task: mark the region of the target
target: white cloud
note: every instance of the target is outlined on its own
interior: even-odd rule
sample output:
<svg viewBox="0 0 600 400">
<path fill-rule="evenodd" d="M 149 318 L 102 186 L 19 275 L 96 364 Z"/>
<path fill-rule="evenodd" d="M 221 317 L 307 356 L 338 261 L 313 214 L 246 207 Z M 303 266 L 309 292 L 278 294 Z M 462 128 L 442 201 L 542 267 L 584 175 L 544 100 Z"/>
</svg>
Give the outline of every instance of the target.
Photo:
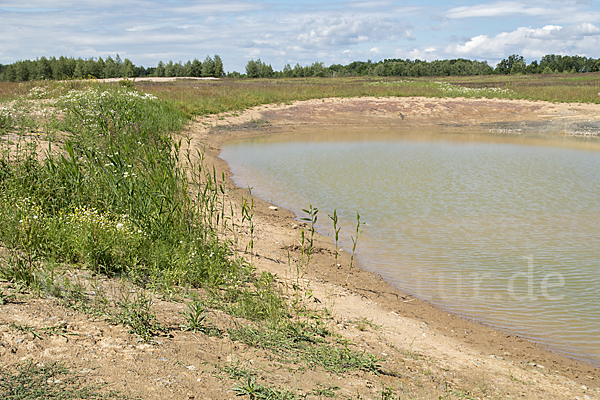
<svg viewBox="0 0 600 400">
<path fill-rule="evenodd" d="M 598 2 L 583 0 L 532 0 L 525 2 L 513 0 L 452 0 L 444 2 L 423 0 L 420 6 L 410 6 L 396 0 L 357 1 L 353 0 L 324 0 L 317 2 L 290 1 L 275 3 L 263 0 L 97 0 L 2 0 L 0 7 L 0 63 L 10 63 L 20 59 L 32 59 L 43 56 L 105 57 L 116 53 L 129 58 L 137 65 L 153 66 L 160 60 L 184 61 L 216 54 L 222 55 L 227 70 L 243 70 L 248 58 L 260 58 L 277 69 L 288 63 L 306 65 L 318 61 L 328 64 L 380 58 L 416 58 L 429 60 L 462 57 L 495 60 L 516 52 L 530 58 L 548 53 L 579 54 L 598 57 L 600 17 Z M 505 33 L 497 30 L 501 25 Z"/>
<path fill-rule="evenodd" d="M 553 7 L 548 7 L 548 5 L 540 6 L 534 6 L 525 4 L 521 2 L 506 1 L 487 4 L 483 4 L 472 6 L 463 6 L 450 9 L 446 14 L 447 17 L 452 19 L 467 18 L 494 17 L 504 17 L 512 15 L 541 16 L 555 15 L 559 11 Z"/>
<path fill-rule="evenodd" d="M 456 7 L 450 9 L 445 13 L 445 17 L 451 20 L 468 18 L 472 19 L 491 18 L 534 18 L 538 20 L 545 20 L 545 23 L 551 23 L 564 24 L 579 23 L 588 21 L 600 22 L 600 12 L 590 9 L 591 2 L 584 2 L 569 0 L 531 0 L 527 2 L 511 1 L 499 1 L 490 3 Z"/>
<path fill-rule="evenodd" d="M 546 54 L 597 55 L 589 53 L 600 47 L 600 30 L 594 24 L 584 23 L 565 27 L 550 25 L 537 29 L 522 27 L 510 32 L 503 32 L 492 37 L 485 35 L 479 35 L 471 39 L 463 45 L 455 44 L 450 45 L 446 48 L 445 53 L 461 57 L 469 57 L 493 59 L 498 59 L 514 53 L 522 55 L 528 58 L 539 58 Z"/>
<path fill-rule="evenodd" d="M 311 18 L 304 21 L 300 26 L 301 33 L 294 38 L 301 45 L 305 47 L 318 47 L 316 48 L 343 46 L 368 42 L 374 42 L 382 40 L 396 41 L 401 37 L 408 39 L 412 38 L 412 34 L 411 25 L 405 21 L 394 19 L 382 19 L 370 17 L 350 15 L 352 16 L 337 17 Z"/>
</svg>

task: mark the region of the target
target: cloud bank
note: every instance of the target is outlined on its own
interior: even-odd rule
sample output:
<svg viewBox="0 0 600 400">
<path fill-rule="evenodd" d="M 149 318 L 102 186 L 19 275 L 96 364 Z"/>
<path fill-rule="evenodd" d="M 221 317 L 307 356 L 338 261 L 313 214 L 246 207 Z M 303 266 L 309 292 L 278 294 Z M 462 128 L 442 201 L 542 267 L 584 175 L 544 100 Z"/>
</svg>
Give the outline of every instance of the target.
<svg viewBox="0 0 600 400">
<path fill-rule="evenodd" d="M 9 0 L 0 4 L 0 63 L 6 64 L 22 59 L 33 59 L 43 56 L 104 57 L 118 53 L 138 65 L 153 66 L 160 60 L 183 61 L 218 54 L 223 58 L 226 70 L 242 71 L 249 58 L 260 58 L 280 70 L 285 64 L 346 63 L 357 60 L 392 58 L 417 58 L 429 60 L 460 57 L 487 60 L 493 63 L 515 52 L 533 60 L 547 54 L 576 54 L 599 58 L 600 7 L 596 1 L 574 1 L 534 0 L 530 2 L 502 1 L 487 2 L 467 0 L 456 2 L 406 0 L 402 1 L 380 0 L 373 2 L 332 0 L 276 3 L 237 0 L 209 1 L 181 0 L 161 1 L 99 0 L 95 2 L 51 0 L 29 0 L 25 3 Z"/>
</svg>

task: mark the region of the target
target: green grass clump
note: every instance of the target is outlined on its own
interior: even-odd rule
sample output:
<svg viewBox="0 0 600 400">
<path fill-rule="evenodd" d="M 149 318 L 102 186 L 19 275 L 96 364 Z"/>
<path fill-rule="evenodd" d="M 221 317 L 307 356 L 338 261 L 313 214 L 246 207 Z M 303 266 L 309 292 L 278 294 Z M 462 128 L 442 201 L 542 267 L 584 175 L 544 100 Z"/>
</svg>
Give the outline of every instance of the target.
<svg viewBox="0 0 600 400">
<path fill-rule="evenodd" d="M 45 364 L 38 364 L 31 361 L 17 365 L 13 368 L 6 366 L 0 368 L 0 398 L 7 400 L 46 399 L 114 399 L 127 398 L 115 391 L 109 391 L 98 385 L 88 385 L 83 382 L 84 378 L 80 375 L 72 372 L 62 364 L 53 362 Z"/>
<path fill-rule="evenodd" d="M 254 377 L 250 377 L 245 380 L 247 381 L 241 381 L 231 389 L 236 393 L 236 396 L 248 396 L 252 400 L 298 400 L 306 397 L 300 395 L 293 390 L 277 388 L 262 384 L 257 383 Z"/>
<path fill-rule="evenodd" d="M 166 332 L 166 329 L 157 322 L 156 314 L 152 309 L 152 298 L 144 291 L 138 291 L 134 296 L 130 296 L 127 291 L 122 291 L 122 298 L 116 302 L 117 307 L 117 311 L 112 319 L 113 321 L 129 328 L 129 333 L 135 334 L 145 342 L 149 342 L 151 338 L 159 332 Z"/>
</svg>

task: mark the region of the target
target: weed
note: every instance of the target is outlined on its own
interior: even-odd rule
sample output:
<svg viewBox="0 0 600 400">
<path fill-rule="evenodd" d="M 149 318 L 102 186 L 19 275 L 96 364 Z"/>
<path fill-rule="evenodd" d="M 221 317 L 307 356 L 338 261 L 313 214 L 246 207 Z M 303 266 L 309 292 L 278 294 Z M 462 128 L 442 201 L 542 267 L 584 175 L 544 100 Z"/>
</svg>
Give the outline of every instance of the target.
<svg viewBox="0 0 600 400">
<path fill-rule="evenodd" d="M 358 239 L 361 233 L 362 232 L 360 228 L 361 224 L 360 217 L 359 213 L 357 211 L 356 218 L 357 223 L 356 227 L 355 236 L 353 237 L 351 236 L 352 243 L 353 243 L 351 256 L 349 269 L 348 274 L 346 278 L 346 282 L 348 281 L 353 264 L 354 259 L 357 245 Z"/>
<path fill-rule="evenodd" d="M 257 372 L 251 369 L 247 369 L 241 362 L 237 361 L 236 363 L 229 363 L 225 365 L 218 367 L 221 371 L 227 374 L 230 378 L 237 379 L 246 379 L 256 376 Z"/>
<path fill-rule="evenodd" d="M 67 324 L 61 324 L 59 325 L 47 327 L 40 329 L 43 331 L 47 334 L 54 335 L 58 335 L 63 337 L 66 341 L 67 342 L 69 341 L 68 336 L 79 336 L 79 334 L 71 332 L 68 332 L 66 325 Z"/>
<path fill-rule="evenodd" d="M 11 322 L 10 327 L 16 330 L 20 331 L 24 333 L 31 333 L 34 339 L 39 338 L 37 339 L 43 340 L 43 338 L 36 332 L 34 328 L 28 325 L 24 324 L 16 324 L 12 323 Z"/>
<path fill-rule="evenodd" d="M 245 318 L 249 320 L 266 322 L 270 326 L 276 326 L 281 319 L 289 316 L 288 307 L 280 289 L 276 285 L 275 280 L 275 276 L 270 273 L 263 272 L 260 276 L 254 279 L 251 285 L 245 287 L 231 286 L 227 286 L 224 290 L 216 291 L 211 291 L 211 297 L 206 301 L 213 307 L 222 309 L 232 315 Z"/>
<path fill-rule="evenodd" d="M 395 395 L 396 395 L 396 391 L 393 387 L 382 384 L 382 388 L 380 392 L 379 392 L 381 396 L 381 400 L 393 400 Z"/>
<path fill-rule="evenodd" d="M 519 382 L 525 385 L 527 385 L 527 382 L 516 377 L 514 375 L 512 372 L 513 371 L 509 369 L 509 378 L 512 382 L 513 381 Z"/>
<path fill-rule="evenodd" d="M 16 297 L 14 294 L 7 294 L 5 293 L 3 288 L 0 288 L 0 305 L 4 305 L 17 298 Z"/>
<path fill-rule="evenodd" d="M 288 322 L 281 325 L 276 329 L 267 329 L 259 327 L 240 327 L 229 331 L 231 339 L 240 341 L 248 345 L 265 349 L 270 351 L 284 359 L 294 362 L 303 362 L 308 365 L 318 365 L 329 371 L 336 372 L 344 372 L 354 370 L 368 371 L 377 373 L 381 371 L 380 359 L 368 353 L 355 351 L 346 346 L 334 345 L 324 338 L 330 333 L 317 323 L 310 324 L 305 322 Z"/>
<path fill-rule="evenodd" d="M 196 300 L 187 304 L 187 306 L 183 313 L 183 316 L 185 320 L 185 325 L 181 325 L 181 328 L 185 331 L 190 331 L 195 332 L 202 329 L 204 321 L 206 317 L 206 311 L 201 302 Z"/>
<path fill-rule="evenodd" d="M 382 327 L 368 320 L 364 317 L 359 319 L 355 321 L 357 329 L 360 331 L 366 331 L 369 327 L 374 330 L 378 330 Z"/>
<path fill-rule="evenodd" d="M 132 298 L 128 290 L 121 290 L 121 299 L 116 301 L 117 309 L 116 314 L 110 318 L 114 322 L 130 328 L 129 332 L 137 335 L 145 342 L 149 342 L 153 336 L 160 332 L 164 332 L 167 330 L 157 323 L 156 315 L 151 308 L 152 304 L 152 298 L 148 296 L 144 290 L 138 290 Z"/>
<path fill-rule="evenodd" d="M 0 265 L 3 265 L 0 269 L 0 279 L 6 281 L 14 283 L 16 287 L 22 290 L 27 289 L 35 289 L 39 288 L 40 284 L 38 273 L 39 267 L 34 260 L 34 255 L 30 254 L 22 255 L 13 250 L 7 259 L 0 259 Z"/>
<path fill-rule="evenodd" d="M 332 220 L 333 224 L 334 231 L 335 251 L 335 262 L 337 267 L 338 259 L 338 253 L 339 245 L 338 247 L 339 239 L 339 233 L 341 229 L 341 228 L 338 224 L 338 220 L 337 211 L 338 210 L 334 209 L 333 215 L 328 215 L 328 217 Z"/>
<path fill-rule="evenodd" d="M 231 389 L 236 393 L 236 396 L 249 396 L 251 400 L 297 400 L 306 396 L 301 396 L 291 390 L 275 388 L 256 383 L 255 377 L 248 377 L 245 382 L 240 382 Z"/>
<path fill-rule="evenodd" d="M 312 389 L 311 394 L 315 396 L 325 397 L 329 397 L 332 398 L 336 396 L 335 390 L 336 391 L 340 389 L 340 387 L 336 385 L 332 385 L 330 386 L 317 383 L 317 387 Z"/>
<path fill-rule="evenodd" d="M 221 337 L 222 335 L 221 331 L 216 327 L 212 325 L 206 324 L 204 322 L 206 318 L 206 310 L 203 305 L 199 300 L 193 300 L 192 302 L 188 303 L 183 313 L 183 316 L 185 321 L 185 325 L 180 325 L 183 331 L 201 332 L 207 335 Z"/>
<path fill-rule="evenodd" d="M 407 350 L 405 350 L 405 354 L 412 358 L 412 359 L 417 360 L 420 358 L 420 354 L 417 351 L 413 350 L 413 347 L 415 339 L 412 339 L 414 340 L 410 343 L 409 344 L 409 349 Z"/>
<path fill-rule="evenodd" d="M 70 371 L 62 364 L 58 363 L 36 364 L 32 361 L 25 363 L 17 364 L 14 368 L 0 367 L 0 397 L 7 400 L 43 399 L 112 399 L 125 398 L 121 393 L 114 391 L 108 391 L 101 386 L 84 385 L 84 377 Z"/>
</svg>

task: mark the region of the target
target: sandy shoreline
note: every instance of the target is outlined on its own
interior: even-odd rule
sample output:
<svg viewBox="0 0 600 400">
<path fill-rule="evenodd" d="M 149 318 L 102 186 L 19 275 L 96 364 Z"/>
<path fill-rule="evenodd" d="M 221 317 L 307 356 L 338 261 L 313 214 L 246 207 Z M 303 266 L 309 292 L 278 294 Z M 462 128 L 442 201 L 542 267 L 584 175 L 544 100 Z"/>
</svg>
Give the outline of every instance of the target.
<svg viewBox="0 0 600 400">
<path fill-rule="evenodd" d="M 316 297 L 324 303 L 333 304 L 334 313 L 341 318 L 365 318 L 390 329 L 392 337 L 386 339 L 428 355 L 452 370 L 460 370 L 466 378 L 476 380 L 485 371 L 505 385 L 516 386 L 511 376 L 516 372 L 533 375 L 523 379 L 537 384 L 527 388 L 527 398 L 549 398 L 564 391 L 584 397 L 598 394 L 589 388 L 600 388 L 600 370 L 590 365 L 555 354 L 542 346 L 482 324 L 447 313 L 426 302 L 403 293 L 374 274 L 357 268 L 348 269 L 348 260 L 342 260 L 339 267 L 334 265 L 332 243 L 328 237 L 320 237 L 318 243 L 319 251 L 306 276 Z M 194 148 L 205 148 L 208 161 L 230 177 L 228 165 L 218 157 L 221 145 L 231 139 L 269 134 L 285 134 L 290 132 L 313 131 L 316 126 L 338 126 L 347 129 L 374 128 L 429 129 L 433 128 L 451 131 L 487 132 L 498 135 L 524 135 L 541 133 L 598 137 L 600 130 L 600 106 L 585 104 L 555 104 L 538 102 L 477 99 L 376 98 L 314 100 L 286 105 L 267 105 L 248 110 L 240 115 L 224 115 L 201 118 L 187 133 Z M 286 249 L 295 244 L 299 235 L 296 217 L 290 212 L 282 209 L 272 210 L 266 202 L 256 198 L 257 235 L 255 263 L 259 269 L 275 272 L 282 276 L 289 276 Z M 231 199 L 238 202 L 247 192 L 234 186 L 228 178 Z M 592 138 L 583 146 L 597 146 L 598 139 Z M 572 380 L 573 384 L 565 384 L 566 380 Z"/>
</svg>

